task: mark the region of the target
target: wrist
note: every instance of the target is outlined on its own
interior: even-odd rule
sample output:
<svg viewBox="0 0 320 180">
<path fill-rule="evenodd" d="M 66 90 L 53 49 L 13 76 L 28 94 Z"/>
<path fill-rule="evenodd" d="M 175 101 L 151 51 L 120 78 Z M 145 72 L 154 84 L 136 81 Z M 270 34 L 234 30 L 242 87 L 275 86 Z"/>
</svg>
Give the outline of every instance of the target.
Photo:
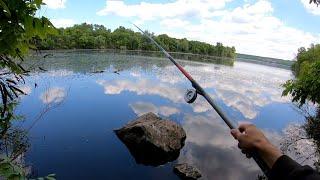
<svg viewBox="0 0 320 180">
<path fill-rule="evenodd" d="M 273 168 L 272 167 L 277 160 L 279 158 L 284 154 L 277 148 L 270 143 L 268 142 L 263 142 L 265 143 L 261 143 L 257 144 L 256 148 L 258 152 L 262 159 L 266 162 L 269 167 L 269 168 Z"/>
</svg>

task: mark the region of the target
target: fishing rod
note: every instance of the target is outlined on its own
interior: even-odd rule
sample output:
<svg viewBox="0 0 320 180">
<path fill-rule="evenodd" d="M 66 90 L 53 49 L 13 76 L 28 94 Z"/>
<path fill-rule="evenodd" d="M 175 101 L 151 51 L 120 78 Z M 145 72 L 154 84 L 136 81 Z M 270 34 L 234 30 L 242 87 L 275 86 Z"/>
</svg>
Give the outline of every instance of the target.
<svg viewBox="0 0 320 180">
<path fill-rule="evenodd" d="M 192 77 L 168 52 L 160 45 L 148 34 L 136 25 L 132 23 L 135 27 L 139 29 L 146 37 L 162 51 L 165 55 L 180 71 L 191 83 L 191 84 L 194 89 L 188 89 L 184 97 L 187 103 L 192 103 L 196 100 L 197 96 L 197 94 L 202 95 L 218 114 L 227 125 L 230 129 L 235 129 L 236 127 L 229 118 L 229 117 L 225 115 L 220 107 L 218 107 L 214 101 L 206 92 Z M 268 176 L 270 169 L 264 161 L 257 153 L 258 152 L 253 152 L 249 154 L 255 161 L 261 169 L 266 176 Z"/>
</svg>

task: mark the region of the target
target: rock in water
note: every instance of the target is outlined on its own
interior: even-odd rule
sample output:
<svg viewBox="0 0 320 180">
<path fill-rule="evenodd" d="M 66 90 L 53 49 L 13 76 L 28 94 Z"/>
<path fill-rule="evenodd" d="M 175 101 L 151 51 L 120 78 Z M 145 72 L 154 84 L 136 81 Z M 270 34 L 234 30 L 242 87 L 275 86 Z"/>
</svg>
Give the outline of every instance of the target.
<svg viewBox="0 0 320 180">
<path fill-rule="evenodd" d="M 158 166 L 177 159 L 184 144 L 186 138 L 186 134 L 182 127 L 176 123 L 172 121 L 168 120 L 164 120 L 160 118 L 153 113 L 148 113 L 141 116 L 135 120 L 130 122 L 122 128 L 114 131 L 122 142 L 126 145 L 130 152 L 134 157 L 137 163 L 147 165 Z"/>
<path fill-rule="evenodd" d="M 183 164 L 178 164 L 174 166 L 174 172 L 183 180 L 195 180 L 201 177 L 202 176 L 199 170 L 196 168 L 192 166 L 185 163 Z"/>
</svg>

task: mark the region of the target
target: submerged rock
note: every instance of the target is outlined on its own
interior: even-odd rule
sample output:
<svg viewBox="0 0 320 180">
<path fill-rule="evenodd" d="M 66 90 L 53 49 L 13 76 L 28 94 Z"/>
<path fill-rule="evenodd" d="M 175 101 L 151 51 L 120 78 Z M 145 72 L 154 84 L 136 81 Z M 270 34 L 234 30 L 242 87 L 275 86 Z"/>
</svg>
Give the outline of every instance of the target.
<svg viewBox="0 0 320 180">
<path fill-rule="evenodd" d="M 176 123 L 172 121 L 168 120 L 164 120 L 160 118 L 153 113 L 148 113 L 139 117 L 135 120 L 130 122 L 123 127 L 115 131 L 116 134 L 122 142 L 126 145 L 130 152 L 134 157 L 137 163 L 147 165 L 158 166 L 177 159 L 184 144 L 186 138 L 186 134 L 182 127 Z"/>
<path fill-rule="evenodd" d="M 202 176 L 199 170 L 196 168 L 192 166 L 185 163 L 181 164 L 178 164 L 174 166 L 174 170 L 175 174 L 176 174 L 183 180 L 195 180 L 201 177 Z"/>
</svg>

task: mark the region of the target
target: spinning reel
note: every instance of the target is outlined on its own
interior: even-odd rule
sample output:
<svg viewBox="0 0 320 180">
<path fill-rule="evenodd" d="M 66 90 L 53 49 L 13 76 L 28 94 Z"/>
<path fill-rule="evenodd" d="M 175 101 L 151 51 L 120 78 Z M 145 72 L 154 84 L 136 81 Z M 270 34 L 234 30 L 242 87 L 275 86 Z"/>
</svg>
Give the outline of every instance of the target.
<svg viewBox="0 0 320 180">
<path fill-rule="evenodd" d="M 192 89 L 187 89 L 187 91 L 185 93 L 184 98 L 186 102 L 190 104 L 194 102 L 196 100 L 198 92 L 196 91 L 198 90 Z"/>
</svg>

